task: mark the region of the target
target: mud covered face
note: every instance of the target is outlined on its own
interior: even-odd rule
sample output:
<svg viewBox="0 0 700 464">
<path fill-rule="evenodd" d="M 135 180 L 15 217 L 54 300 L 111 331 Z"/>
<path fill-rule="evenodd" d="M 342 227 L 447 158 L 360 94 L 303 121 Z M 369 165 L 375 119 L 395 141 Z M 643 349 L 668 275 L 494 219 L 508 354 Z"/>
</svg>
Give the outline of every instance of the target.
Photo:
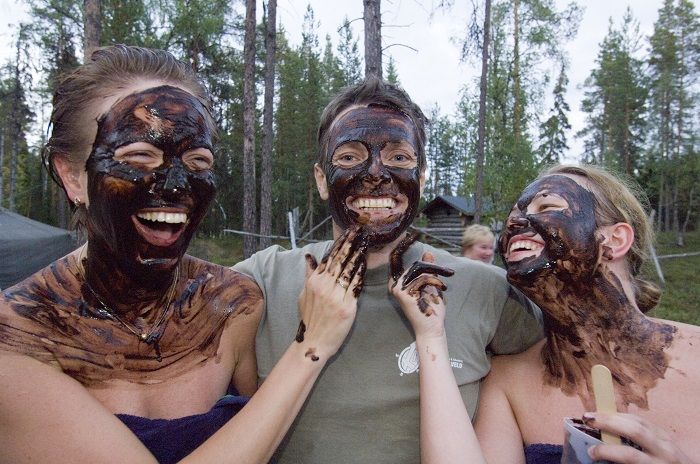
<svg viewBox="0 0 700 464">
<path fill-rule="evenodd" d="M 184 254 L 197 226 L 204 216 L 216 191 L 212 170 L 212 134 L 206 123 L 206 110 L 196 98 L 184 90 L 169 86 L 160 86 L 129 95 L 114 104 L 98 121 L 98 129 L 92 152 L 87 161 L 89 205 L 88 232 L 91 244 L 104 249 L 123 267 L 137 271 L 172 268 Z"/>
<path fill-rule="evenodd" d="M 331 215 L 336 224 L 344 229 L 357 224 L 361 225 L 369 237 L 370 246 L 384 245 L 394 241 L 414 220 L 419 205 L 421 168 L 417 152 L 419 147 L 414 124 L 407 116 L 400 112 L 383 106 L 357 107 L 340 116 L 334 123 L 329 134 L 329 141 L 323 167 L 328 184 Z"/>
<path fill-rule="evenodd" d="M 562 279 L 566 276 L 573 278 L 580 278 L 589 275 L 595 270 L 599 257 L 600 250 L 599 241 L 596 235 L 595 200 L 593 194 L 584 188 L 571 178 L 561 175 L 551 175 L 538 180 L 527 186 L 507 219 L 506 229 L 499 239 L 499 250 L 505 261 L 509 280 L 522 288 L 531 286 L 534 281 L 555 273 Z"/>
</svg>

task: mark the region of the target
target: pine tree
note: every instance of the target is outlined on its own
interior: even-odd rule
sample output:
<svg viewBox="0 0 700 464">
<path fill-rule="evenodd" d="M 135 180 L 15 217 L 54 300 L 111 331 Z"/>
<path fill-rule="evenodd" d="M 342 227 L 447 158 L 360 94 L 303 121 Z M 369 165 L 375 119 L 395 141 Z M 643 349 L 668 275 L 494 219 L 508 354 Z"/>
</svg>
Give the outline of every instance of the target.
<svg viewBox="0 0 700 464">
<path fill-rule="evenodd" d="M 566 64 L 562 61 L 559 75 L 553 91 L 553 106 L 550 112 L 550 117 L 540 125 L 540 137 L 538 151 L 539 163 L 543 165 L 551 164 L 560 162 L 569 148 L 567 141 L 567 133 L 571 128 L 567 114 L 570 110 L 569 106 L 564 97 L 568 80 L 566 73 Z"/>
<path fill-rule="evenodd" d="M 639 49 L 640 39 L 637 23 L 628 8 L 620 29 L 615 29 L 611 21 L 608 33 L 600 46 L 596 67 L 586 81 L 586 96 L 582 104 L 583 111 L 587 113 L 587 125 L 581 133 L 586 139 L 587 161 L 601 164 L 632 175 L 638 166 L 638 161 L 642 148 L 645 125 L 644 119 L 647 90 L 642 61 L 635 57 Z"/>
<path fill-rule="evenodd" d="M 358 40 L 354 35 L 352 31 L 351 25 L 347 17 L 345 17 L 342 25 L 339 29 L 340 38 L 337 49 L 338 53 L 338 58 L 343 79 L 343 85 L 346 86 L 358 83 L 362 78 L 361 60 L 358 48 Z"/>
<path fill-rule="evenodd" d="M 389 59 L 386 71 L 386 81 L 392 84 L 401 86 L 400 80 L 398 76 L 398 70 L 397 72 L 395 61 L 391 55 Z"/>
</svg>

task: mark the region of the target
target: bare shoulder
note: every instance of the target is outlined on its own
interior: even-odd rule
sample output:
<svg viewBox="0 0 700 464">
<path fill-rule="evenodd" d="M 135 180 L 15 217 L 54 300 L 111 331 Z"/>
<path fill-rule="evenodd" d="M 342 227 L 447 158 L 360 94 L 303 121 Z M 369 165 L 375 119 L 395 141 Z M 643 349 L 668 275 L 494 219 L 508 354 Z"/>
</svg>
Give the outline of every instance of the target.
<svg viewBox="0 0 700 464">
<path fill-rule="evenodd" d="M 684 377 L 689 380 L 691 379 L 695 382 L 700 383 L 700 365 L 697 361 L 700 357 L 700 327 L 693 325 L 671 321 L 661 320 L 656 320 L 672 326 L 677 330 L 673 337 L 673 341 L 667 353 L 670 358 L 670 366 L 676 370 L 683 373 Z"/>
<path fill-rule="evenodd" d="M 491 361 L 492 363 L 491 370 L 485 379 L 491 384 L 505 391 L 510 391 L 514 389 L 523 387 L 526 383 L 535 382 L 541 383 L 541 378 L 542 366 L 540 354 L 544 341 L 543 339 L 527 350 L 518 354 L 494 356 Z M 513 379 L 519 379 L 515 383 Z"/>
<path fill-rule="evenodd" d="M 262 292 L 254 280 L 248 276 L 230 268 L 219 265 L 187 255 L 183 257 L 183 266 L 188 280 L 188 284 L 184 291 L 185 295 L 193 294 L 199 291 L 205 301 L 213 303 L 217 306 L 224 305 L 231 311 L 233 315 L 244 314 L 251 315 L 262 311 Z"/>
</svg>

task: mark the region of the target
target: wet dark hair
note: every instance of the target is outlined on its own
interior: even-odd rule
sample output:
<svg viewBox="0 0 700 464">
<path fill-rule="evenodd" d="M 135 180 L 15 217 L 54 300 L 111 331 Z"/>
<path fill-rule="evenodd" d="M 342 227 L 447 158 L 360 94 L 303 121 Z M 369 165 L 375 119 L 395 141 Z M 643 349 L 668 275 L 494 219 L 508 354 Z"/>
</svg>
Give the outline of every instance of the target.
<svg viewBox="0 0 700 464">
<path fill-rule="evenodd" d="M 581 176 L 589 182 L 591 190 L 596 200 L 595 213 L 598 224 L 614 224 L 620 222 L 628 223 L 634 230 L 634 241 L 626 255 L 630 277 L 634 288 L 636 302 L 639 309 L 645 313 L 653 308 L 658 304 L 661 294 L 660 288 L 653 283 L 639 277 L 642 267 L 648 256 L 647 250 L 653 244 L 655 239 L 653 229 L 649 223 L 645 209 L 648 204 L 647 197 L 638 185 L 631 180 L 606 170 L 601 167 L 590 165 L 554 165 L 542 172 L 539 177 L 556 174 L 565 174 Z"/>
<path fill-rule="evenodd" d="M 57 155 L 67 157 L 68 162 L 84 165 L 90 153 L 97 129 L 97 115 L 90 108 L 133 84 L 143 80 L 151 80 L 183 88 L 199 100 L 206 110 L 207 126 L 214 135 L 216 131 L 216 125 L 210 113 L 211 103 L 207 90 L 190 66 L 180 61 L 167 51 L 133 46 L 116 45 L 95 50 L 89 62 L 80 66 L 61 79 L 53 95 L 53 110 L 51 116 L 51 134 L 42 154 L 43 161 L 50 174 L 58 184 L 63 186 L 52 162 Z"/>
<path fill-rule="evenodd" d="M 425 150 L 426 139 L 425 128 L 428 120 L 418 105 L 414 103 L 405 91 L 401 88 L 375 77 L 369 77 L 362 82 L 344 89 L 325 107 L 320 120 L 317 137 L 319 150 L 318 159 L 319 164 L 323 166 L 326 152 L 329 141 L 329 131 L 336 118 L 347 109 L 354 106 L 364 106 L 375 105 L 388 107 L 406 115 L 415 125 L 418 142 L 418 164 L 421 169 L 426 167 Z"/>
</svg>

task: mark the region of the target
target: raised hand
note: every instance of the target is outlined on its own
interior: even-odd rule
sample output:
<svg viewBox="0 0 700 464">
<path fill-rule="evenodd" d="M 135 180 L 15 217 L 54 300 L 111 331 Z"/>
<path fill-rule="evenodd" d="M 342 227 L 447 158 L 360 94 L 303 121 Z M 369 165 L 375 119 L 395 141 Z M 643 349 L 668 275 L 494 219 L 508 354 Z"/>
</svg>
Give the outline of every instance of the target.
<svg viewBox="0 0 700 464">
<path fill-rule="evenodd" d="M 606 444 L 593 446 L 587 451 L 593 460 L 606 460 L 617 463 L 626 464 L 638 463 L 661 464 L 690 464 L 699 462 L 692 460 L 672 442 L 671 437 L 667 432 L 634 414 L 617 413 L 613 414 L 599 413 L 584 413 L 583 420 L 587 425 L 625 437 L 637 444 L 642 450 L 626 445 L 612 445 Z"/>
<path fill-rule="evenodd" d="M 296 341 L 309 346 L 305 355 L 315 361 L 321 359 L 325 361 L 337 351 L 351 328 L 357 310 L 357 300 L 361 291 L 366 264 L 367 238 L 357 229 L 348 229 L 334 244 L 329 253 L 318 264 L 313 256 L 306 254 L 306 282 L 298 301 L 301 321 Z"/>
<path fill-rule="evenodd" d="M 449 277 L 455 273 L 450 269 L 435 265 L 433 255 L 425 252 L 421 261 L 417 261 L 405 272 L 389 283 L 389 291 L 399 302 L 404 312 L 411 323 L 417 339 L 422 336 L 433 336 L 440 337 L 444 336 L 445 305 L 442 293 L 447 287 L 438 276 Z"/>
</svg>

